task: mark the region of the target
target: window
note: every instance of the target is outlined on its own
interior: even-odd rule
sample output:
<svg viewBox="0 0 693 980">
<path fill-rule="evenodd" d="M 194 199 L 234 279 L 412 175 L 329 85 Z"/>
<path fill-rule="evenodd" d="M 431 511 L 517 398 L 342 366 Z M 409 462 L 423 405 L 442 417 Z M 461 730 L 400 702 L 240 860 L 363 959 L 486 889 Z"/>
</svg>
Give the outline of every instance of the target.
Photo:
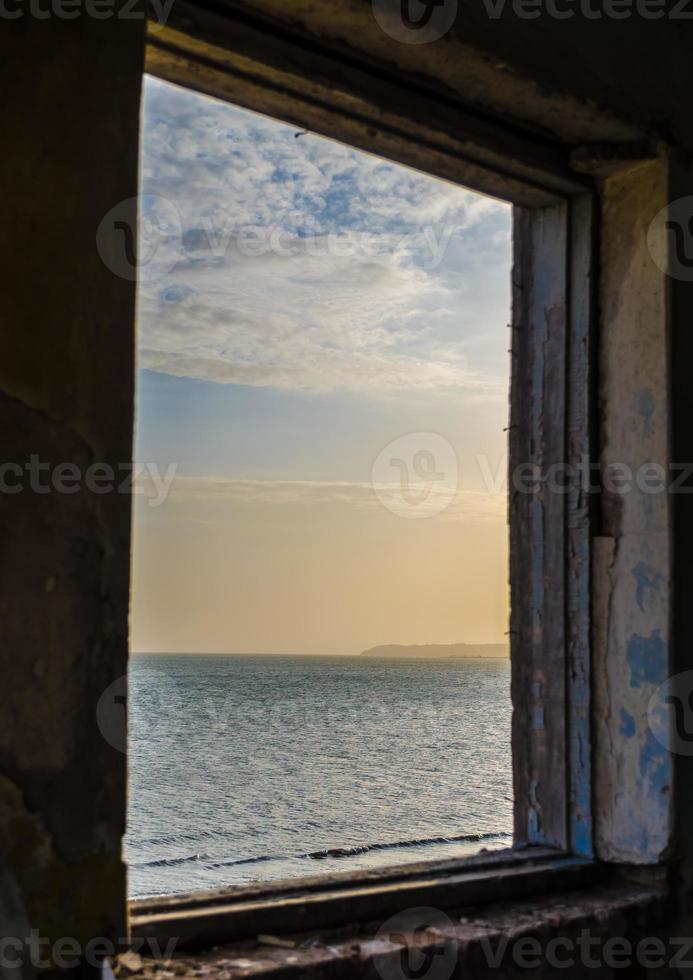
<svg viewBox="0 0 693 980">
<path fill-rule="evenodd" d="M 561 151 L 549 142 L 523 134 L 497 119 L 480 120 L 424 90 L 411 91 L 411 81 L 388 77 L 375 82 L 374 68 L 345 60 L 343 87 L 306 80 L 322 77 L 328 55 L 247 18 L 232 21 L 200 11 L 185 21 L 184 30 L 154 31 L 150 39 L 148 67 L 152 72 L 399 160 L 497 196 L 516 204 L 510 437 L 511 627 L 516 845 L 530 845 L 487 858 L 365 876 L 357 873 L 329 881 L 301 881 L 278 892 L 265 885 L 250 890 L 134 904 L 133 929 L 143 934 L 165 935 L 173 920 L 191 944 L 210 943 L 258 932 L 270 909 L 274 930 L 289 929 L 306 920 L 315 926 L 340 923 L 347 895 L 350 918 L 379 914 L 416 903 L 440 905 L 497 898 L 500 878 L 504 896 L 549 887 L 555 875 L 583 880 L 592 854 L 589 647 L 590 614 L 590 505 L 572 465 L 591 456 L 593 327 L 592 320 L 593 206 L 591 182 L 572 171 Z M 547 482 L 548 475 L 560 482 L 560 492 Z"/>
<path fill-rule="evenodd" d="M 137 456 L 141 467 L 158 467 L 159 490 L 135 500 L 130 681 L 129 883 L 132 897 L 453 858 L 512 843 L 506 469 L 508 426 L 511 211 L 506 204 L 236 107 L 150 78 L 145 81 L 141 174 L 144 229 L 140 263 Z M 169 239 L 148 230 L 176 227 Z"/>
</svg>

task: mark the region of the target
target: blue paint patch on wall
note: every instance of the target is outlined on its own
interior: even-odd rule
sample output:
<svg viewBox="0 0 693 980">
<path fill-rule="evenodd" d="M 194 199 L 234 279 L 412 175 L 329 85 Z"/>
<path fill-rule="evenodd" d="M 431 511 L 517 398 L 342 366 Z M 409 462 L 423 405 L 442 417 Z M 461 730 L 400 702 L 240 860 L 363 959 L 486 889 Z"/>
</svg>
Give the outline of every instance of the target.
<svg viewBox="0 0 693 980">
<path fill-rule="evenodd" d="M 179 284 L 175 284 L 163 288 L 159 293 L 159 298 L 166 303 L 180 303 L 193 294 L 195 290 L 187 285 Z"/>
<path fill-rule="evenodd" d="M 621 723 L 619 733 L 623 736 L 629 738 L 634 736 L 636 728 L 634 717 L 625 710 L 626 709 L 621 708 L 620 713 L 620 719 Z"/>
<path fill-rule="evenodd" d="M 573 821 L 572 828 L 572 838 L 573 850 L 577 855 L 585 857 L 593 857 L 593 849 L 591 829 L 591 823 L 587 820 L 583 819 L 578 821 Z"/>
<path fill-rule="evenodd" d="M 639 763 L 642 790 L 641 809 L 645 819 L 641 826 L 640 853 L 658 860 L 662 854 L 652 853 L 653 849 L 665 847 L 667 843 L 666 829 L 669 821 L 669 810 L 671 803 L 672 768 L 672 756 L 655 738 L 652 732 L 649 728 L 640 750 Z M 659 840 L 656 846 L 652 840 L 652 831 L 657 828 L 656 836 Z"/>
<path fill-rule="evenodd" d="M 630 687 L 635 688 L 640 688 L 644 682 L 657 686 L 665 681 L 667 674 L 667 652 L 666 645 L 658 629 L 652 631 L 648 637 L 633 633 L 628 643 L 626 654 L 630 672 Z"/>
<path fill-rule="evenodd" d="M 652 731 L 648 729 L 643 743 L 640 750 L 639 761 L 640 774 L 643 781 L 647 786 L 650 795 L 656 796 L 663 795 L 663 791 L 669 787 L 671 778 L 670 763 L 670 754 L 653 735 Z"/>
<path fill-rule="evenodd" d="M 636 601 L 641 611 L 645 611 L 644 607 L 645 601 L 654 602 L 658 596 L 659 590 L 664 580 L 664 576 L 656 569 L 644 562 L 639 562 L 632 571 L 632 573 L 636 581 Z"/>
</svg>

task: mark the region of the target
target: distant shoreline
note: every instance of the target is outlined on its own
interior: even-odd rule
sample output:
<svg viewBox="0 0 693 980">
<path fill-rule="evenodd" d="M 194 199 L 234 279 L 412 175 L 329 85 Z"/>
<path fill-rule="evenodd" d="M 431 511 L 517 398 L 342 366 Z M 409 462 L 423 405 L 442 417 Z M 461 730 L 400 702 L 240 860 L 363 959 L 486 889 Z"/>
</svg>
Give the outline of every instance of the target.
<svg viewBox="0 0 693 980">
<path fill-rule="evenodd" d="M 364 657 L 400 659 L 509 659 L 509 647 L 505 644 L 473 644 L 459 643 L 451 644 L 399 645 L 395 644 L 376 646 L 362 652 L 360 656 Z"/>
</svg>

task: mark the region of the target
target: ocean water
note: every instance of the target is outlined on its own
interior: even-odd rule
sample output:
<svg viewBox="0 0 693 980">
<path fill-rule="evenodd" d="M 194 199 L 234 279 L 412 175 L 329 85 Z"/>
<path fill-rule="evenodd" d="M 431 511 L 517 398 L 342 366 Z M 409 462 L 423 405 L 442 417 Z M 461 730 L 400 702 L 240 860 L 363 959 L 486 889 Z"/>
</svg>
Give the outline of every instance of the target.
<svg viewBox="0 0 693 980">
<path fill-rule="evenodd" d="M 341 657 L 135 655 L 130 667 L 130 791 L 126 844 L 131 898 L 273 879 L 450 857 L 509 845 L 512 826 L 509 665 L 506 661 L 394 660 Z"/>
</svg>

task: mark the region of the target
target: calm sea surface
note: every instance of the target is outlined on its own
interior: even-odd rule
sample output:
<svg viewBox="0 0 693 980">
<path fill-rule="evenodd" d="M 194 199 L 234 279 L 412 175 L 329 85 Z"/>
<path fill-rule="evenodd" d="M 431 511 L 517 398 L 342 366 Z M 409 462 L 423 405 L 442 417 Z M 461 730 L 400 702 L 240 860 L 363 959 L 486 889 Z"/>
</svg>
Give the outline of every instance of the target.
<svg viewBox="0 0 693 980">
<path fill-rule="evenodd" d="M 131 662 L 130 726 L 131 748 L 129 823 L 126 845 L 132 898 L 301 875 L 449 857 L 510 844 L 512 820 L 509 666 L 505 661 L 397 661 L 356 657 L 168 656 L 134 656 Z"/>
</svg>

